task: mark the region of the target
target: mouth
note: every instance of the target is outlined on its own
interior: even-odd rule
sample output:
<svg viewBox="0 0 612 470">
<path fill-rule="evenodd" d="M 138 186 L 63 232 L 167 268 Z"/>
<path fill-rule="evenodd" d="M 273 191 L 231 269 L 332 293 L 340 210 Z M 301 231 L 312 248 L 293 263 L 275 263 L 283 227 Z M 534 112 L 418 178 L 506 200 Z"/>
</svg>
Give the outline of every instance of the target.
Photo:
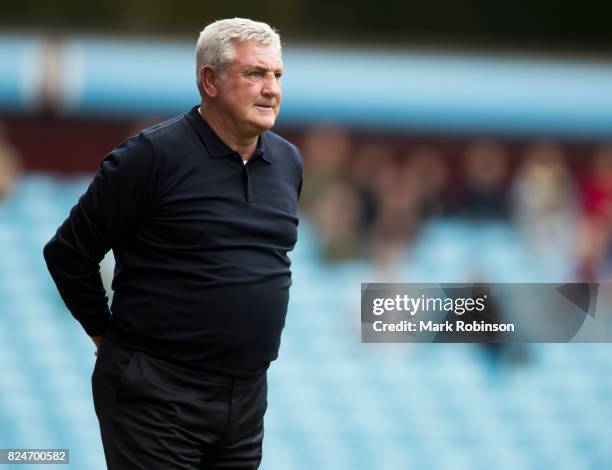
<svg viewBox="0 0 612 470">
<path fill-rule="evenodd" d="M 272 105 L 260 104 L 256 104 L 255 107 L 263 109 L 273 109 L 274 107 Z"/>
</svg>

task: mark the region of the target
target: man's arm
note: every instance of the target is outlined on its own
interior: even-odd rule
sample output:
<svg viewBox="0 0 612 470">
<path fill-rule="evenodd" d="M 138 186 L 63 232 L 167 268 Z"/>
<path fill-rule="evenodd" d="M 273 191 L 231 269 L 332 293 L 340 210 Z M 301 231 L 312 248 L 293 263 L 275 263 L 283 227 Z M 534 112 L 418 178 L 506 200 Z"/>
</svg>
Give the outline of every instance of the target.
<svg viewBox="0 0 612 470">
<path fill-rule="evenodd" d="M 297 157 L 298 164 L 298 168 L 299 176 L 298 174 L 299 183 L 297 189 L 297 193 L 298 201 L 300 200 L 303 183 L 304 171 L 304 165 L 302 153 L 296 145 L 292 145 Z"/>
<path fill-rule="evenodd" d="M 48 268 L 67 307 L 98 346 L 95 338 L 103 335 L 107 328 L 110 317 L 108 302 L 100 275 L 99 264 L 110 248 L 132 233 L 141 219 L 150 199 L 155 168 L 155 158 L 149 143 L 141 136 L 127 140 L 108 155 L 101 164 L 99 170 L 91 184 L 52 239 L 48 242 L 43 251 Z"/>
</svg>

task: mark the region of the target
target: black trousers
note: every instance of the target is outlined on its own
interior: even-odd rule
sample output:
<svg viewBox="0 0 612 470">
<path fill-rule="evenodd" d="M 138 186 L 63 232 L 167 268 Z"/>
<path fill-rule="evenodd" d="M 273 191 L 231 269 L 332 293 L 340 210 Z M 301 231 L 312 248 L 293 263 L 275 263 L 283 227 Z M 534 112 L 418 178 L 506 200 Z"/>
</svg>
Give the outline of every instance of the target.
<svg viewBox="0 0 612 470">
<path fill-rule="evenodd" d="M 266 373 L 254 379 L 234 379 L 214 374 L 194 371 L 124 346 L 109 333 L 104 338 L 98 354 L 92 378 L 94 406 L 99 422 L 107 466 L 109 470 L 203 469 L 258 469 L 262 457 L 263 420 L 267 405 L 267 388 Z"/>
</svg>

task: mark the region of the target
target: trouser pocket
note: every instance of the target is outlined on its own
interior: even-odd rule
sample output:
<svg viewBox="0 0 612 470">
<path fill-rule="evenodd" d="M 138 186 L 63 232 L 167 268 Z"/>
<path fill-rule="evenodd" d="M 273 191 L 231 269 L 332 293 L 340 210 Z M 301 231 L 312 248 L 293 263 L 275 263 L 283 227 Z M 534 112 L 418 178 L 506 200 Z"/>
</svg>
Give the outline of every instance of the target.
<svg viewBox="0 0 612 470">
<path fill-rule="evenodd" d="M 111 411 L 114 407 L 116 399 L 116 390 L 124 375 L 132 362 L 140 352 L 120 346 L 109 338 L 105 338 L 99 352 L 92 375 L 92 391 L 95 410 L 98 417 Z"/>
</svg>

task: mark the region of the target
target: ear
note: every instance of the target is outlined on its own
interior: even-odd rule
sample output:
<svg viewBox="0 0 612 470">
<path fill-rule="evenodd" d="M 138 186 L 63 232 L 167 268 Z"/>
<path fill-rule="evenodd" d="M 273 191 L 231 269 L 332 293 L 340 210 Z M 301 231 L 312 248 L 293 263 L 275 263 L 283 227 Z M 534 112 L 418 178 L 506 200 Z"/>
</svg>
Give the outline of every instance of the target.
<svg viewBox="0 0 612 470">
<path fill-rule="evenodd" d="M 202 89 L 203 94 L 207 97 L 213 98 L 217 96 L 218 91 L 217 86 L 217 82 L 218 76 L 215 71 L 212 65 L 204 65 L 200 70 L 200 78 Z"/>
</svg>

